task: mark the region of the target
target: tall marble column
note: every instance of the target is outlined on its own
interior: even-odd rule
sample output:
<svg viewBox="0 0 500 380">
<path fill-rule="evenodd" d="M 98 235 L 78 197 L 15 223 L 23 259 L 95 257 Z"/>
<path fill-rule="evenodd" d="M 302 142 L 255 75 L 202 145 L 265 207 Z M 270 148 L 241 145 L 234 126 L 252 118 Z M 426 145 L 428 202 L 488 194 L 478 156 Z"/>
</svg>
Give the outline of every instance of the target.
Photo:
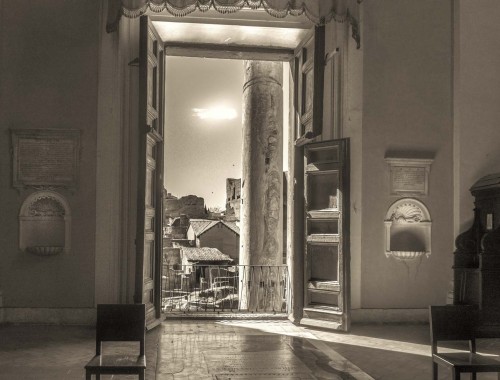
<svg viewBox="0 0 500 380">
<path fill-rule="evenodd" d="M 282 303 L 282 274 L 278 268 L 269 266 L 283 265 L 282 242 L 282 217 L 283 127 L 283 98 L 282 83 L 283 71 L 281 62 L 263 61 L 245 61 L 245 77 L 243 91 L 243 137 L 242 178 L 241 237 L 240 264 L 248 266 L 240 270 L 240 308 L 254 311 L 265 310 L 280 310 Z"/>
</svg>

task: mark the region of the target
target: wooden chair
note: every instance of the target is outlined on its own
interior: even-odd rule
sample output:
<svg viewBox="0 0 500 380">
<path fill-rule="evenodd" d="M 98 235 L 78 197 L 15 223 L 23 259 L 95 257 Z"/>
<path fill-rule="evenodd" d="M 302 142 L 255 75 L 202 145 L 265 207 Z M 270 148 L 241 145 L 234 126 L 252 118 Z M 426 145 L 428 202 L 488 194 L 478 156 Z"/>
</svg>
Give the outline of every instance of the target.
<svg viewBox="0 0 500 380">
<path fill-rule="evenodd" d="M 92 375 L 95 374 L 97 380 L 99 380 L 101 374 L 137 374 L 140 380 L 145 380 L 145 374 L 146 363 L 145 352 L 145 304 L 98 304 L 97 309 L 96 346 L 96 354 L 85 367 L 86 373 L 86 380 L 90 380 Z M 136 356 L 123 354 L 121 355 L 112 354 L 108 355 L 101 353 L 102 342 L 107 341 L 113 342 L 134 341 L 140 341 L 140 354 Z"/>
<path fill-rule="evenodd" d="M 429 306 L 433 370 L 433 380 L 438 380 L 438 363 L 452 369 L 452 380 L 460 380 L 460 373 L 471 373 L 471 379 L 476 380 L 476 373 L 485 372 L 500 372 L 500 361 L 494 357 L 476 353 L 475 329 L 478 310 L 477 306 L 463 305 L 449 305 L 445 306 Z M 469 341 L 469 350 L 460 352 L 438 353 L 438 341 Z M 497 378 L 500 380 L 500 373 Z"/>
</svg>

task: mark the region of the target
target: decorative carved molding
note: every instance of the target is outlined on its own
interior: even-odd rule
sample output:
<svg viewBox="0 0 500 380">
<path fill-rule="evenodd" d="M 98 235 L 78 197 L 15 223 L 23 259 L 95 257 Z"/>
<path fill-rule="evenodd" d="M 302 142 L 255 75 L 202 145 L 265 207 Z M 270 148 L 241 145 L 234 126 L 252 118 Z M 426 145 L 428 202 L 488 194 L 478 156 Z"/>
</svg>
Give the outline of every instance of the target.
<svg viewBox="0 0 500 380">
<path fill-rule="evenodd" d="M 32 216 L 55 216 L 64 217 L 65 213 L 64 206 L 56 199 L 52 196 L 48 195 L 41 195 L 33 200 L 33 201 L 29 206 L 28 213 Z"/>
<path fill-rule="evenodd" d="M 413 202 L 406 202 L 408 203 L 403 203 L 398 206 L 391 215 L 390 220 L 394 223 L 418 223 L 423 221 L 424 217 L 422 209 Z"/>
<path fill-rule="evenodd" d="M 394 259 L 401 261 L 411 261 L 416 260 L 423 256 L 424 255 L 429 256 L 429 253 L 424 251 L 390 251 L 391 254 Z"/>
<path fill-rule="evenodd" d="M 386 215 L 385 221 L 393 223 L 422 223 L 431 221 L 430 214 L 426 207 L 423 203 L 416 199 L 412 198 L 404 198 L 398 200 L 391 205 Z"/>
</svg>

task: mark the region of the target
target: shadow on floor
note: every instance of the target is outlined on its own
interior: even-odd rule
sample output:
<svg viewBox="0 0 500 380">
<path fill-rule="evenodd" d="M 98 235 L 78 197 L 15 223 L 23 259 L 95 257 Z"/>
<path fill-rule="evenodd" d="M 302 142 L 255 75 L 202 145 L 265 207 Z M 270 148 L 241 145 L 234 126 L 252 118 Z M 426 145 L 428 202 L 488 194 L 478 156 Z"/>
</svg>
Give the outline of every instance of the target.
<svg viewBox="0 0 500 380">
<path fill-rule="evenodd" d="M 245 379 L 288 380 L 322 379 L 327 380 L 365 380 L 372 379 L 395 380 L 425 380 L 431 378 L 431 366 L 428 325 L 354 325 L 351 333 L 338 333 L 298 327 L 287 321 L 223 321 L 169 320 L 146 334 L 147 379 L 152 380 L 209 380 L 241 380 Z M 95 329 L 90 327 L 60 326 L 0 325 L 0 380 L 23 380 L 84 379 L 84 364 L 93 356 L 95 348 Z M 478 351 L 495 354 L 500 353 L 500 340 L 479 340 Z M 497 379 L 495 374 L 479 374 L 478 380 Z M 101 379 L 133 379 L 131 376 L 105 376 Z M 450 379 L 449 374 L 442 368 L 439 379 L 444 380 Z"/>
<path fill-rule="evenodd" d="M 423 324 L 380 324 L 376 325 L 354 325 L 351 332 L 347 334 L 343 333 L 339 334 L 320 330 L 311 331 L 319 340 L 354 364 L 358 366 L 375 379 L 400 380 L 426 380 L 432 378 L 432 368 L 429 325 Z M 500 355 L 500 339 L 492 339 L 484 340 L 480 339 L 476 342 L 478 352 Z M 450 343 L 441 346 L 445 349 L 467 349 L 467 343 Z M 444 368 L 439 368 L 439 380 L 451 380 L 451 374 Z M 497 380 L 497 374 L 478 374 L 477 380 Z M 469 375 L 463 375 L 463 379 L 469 379 Z"/>
<path fill-rule="evenodd" d="M 0 325 L 0 380 L 44 380 L 65 379 L 72 380 L 85 378 L 84 366 L 92 357 L 95 353 L 95 328 L 84 326 L 11 325 Z M 162 330 L 158 328 L 146 333 L 147 379 L 155 379 L 155 375 L 158 341 Z M 113 379 L 130 379 L 135 378 L 130 376 L 114 376 Z M 103 380 L 111 377 L 101 376 Z"/>
</svg>

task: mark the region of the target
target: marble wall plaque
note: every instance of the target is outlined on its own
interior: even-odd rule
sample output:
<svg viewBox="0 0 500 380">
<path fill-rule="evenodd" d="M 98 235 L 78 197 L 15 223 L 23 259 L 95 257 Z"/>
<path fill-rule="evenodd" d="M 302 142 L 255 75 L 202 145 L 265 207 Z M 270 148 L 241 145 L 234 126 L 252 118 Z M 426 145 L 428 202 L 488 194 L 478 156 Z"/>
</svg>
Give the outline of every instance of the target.
<svg viewBox="0 0 500 380">
<path fill-rule="evenodd" d="M 79 162 L 80 140 L 80 131 L 72 129 L 12 129 L 11 133 L 13 168 L 13 187 L 17 188 L 32 187 L 60 187 L 73 189 L 77 187 Z"/>
<path fill-rule="evenodd" d="M 416 159 L 394 158 L 386 158 L 386 162 L 389 164 L 390 170 L 390 191 L 391 195 L 428 195 L 428 177 L 430 169 L 430 166 L 433 161 L 432 159 Z"/>
</svg>

